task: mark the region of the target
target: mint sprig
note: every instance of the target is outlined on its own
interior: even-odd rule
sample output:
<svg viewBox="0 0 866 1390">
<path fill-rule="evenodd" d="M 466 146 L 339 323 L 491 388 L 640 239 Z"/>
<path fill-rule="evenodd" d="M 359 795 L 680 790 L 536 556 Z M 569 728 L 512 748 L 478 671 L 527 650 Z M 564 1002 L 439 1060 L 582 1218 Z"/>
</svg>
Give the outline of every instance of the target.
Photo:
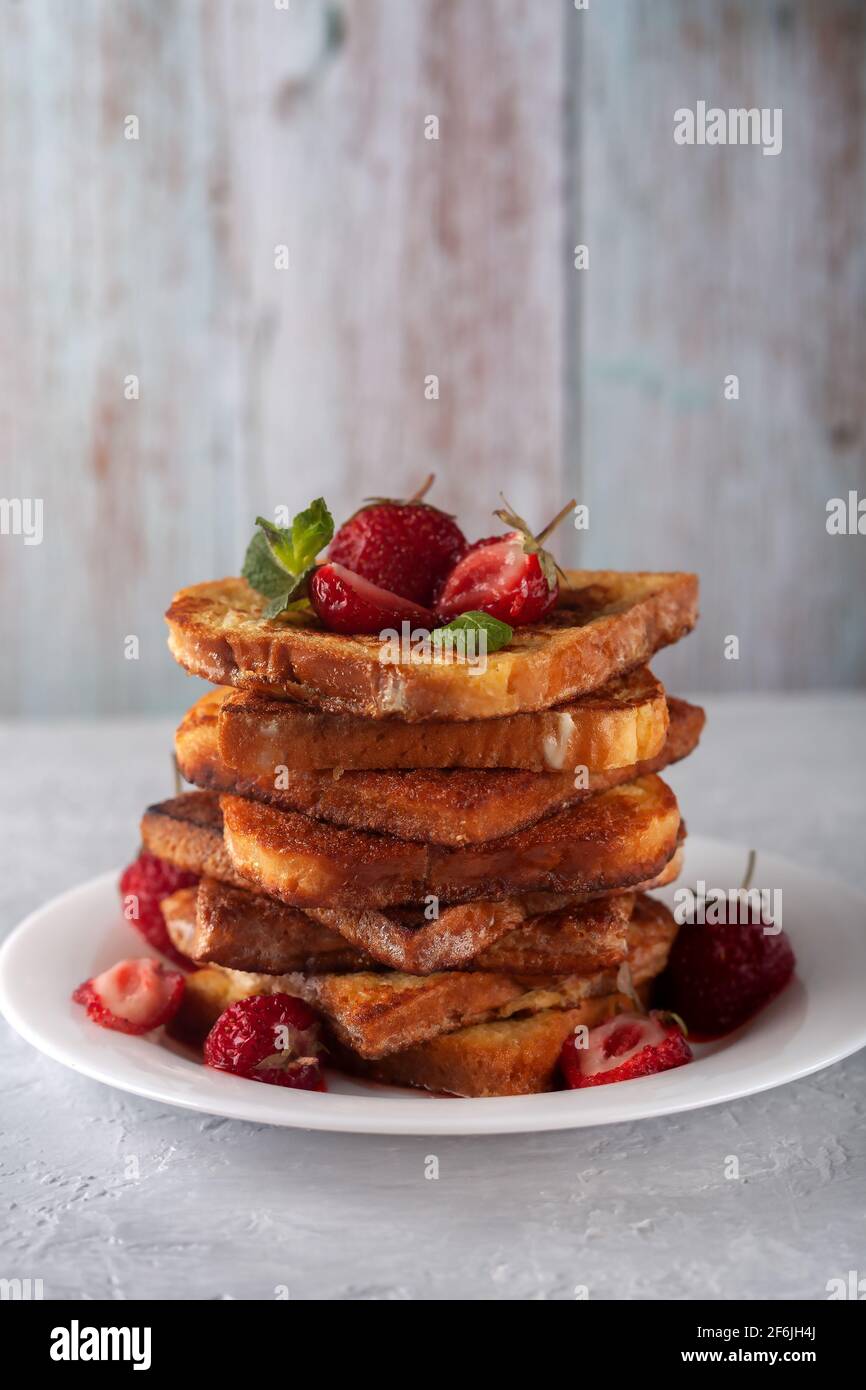
<svg viewBox="0 0 866 1390">
<path fill-rule="evenodd" d="M 288 610 L 306 596 L 308 580 L 314 569 L 317 556 L 334 535 L 334 521 L 323 498 L 317 498 L 306 509 L 295 516 L 290 528 L 282 528 L 262 517 L 255 518 L 259 528 L 248 546 L 241 574 L 253 588 L 269 600 L 263 612 L 264 618 L 273 618 Z"/>
<path fill-rule="evenodd" d="M 444 626 L 434 630 L 431 635 L 434 646 L 465 654 L 469 633 L 475 633 L 476 650 L 482 650 L 481 634 L 484 634 L 483 649 L 489 654 L 503 648 L 512 640 L 513 630 L 509 625 L 484 612 L 473 610 L 460 615 Z"/>
</svg>

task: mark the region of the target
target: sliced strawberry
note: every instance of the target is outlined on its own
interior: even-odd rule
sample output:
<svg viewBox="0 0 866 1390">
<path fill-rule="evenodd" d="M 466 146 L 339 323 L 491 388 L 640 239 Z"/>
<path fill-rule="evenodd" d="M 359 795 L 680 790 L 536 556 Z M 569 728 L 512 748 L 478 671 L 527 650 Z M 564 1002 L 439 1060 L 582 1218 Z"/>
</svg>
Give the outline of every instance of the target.
<svg viewBox="0 0 866 1390">
<path fill-rule="evenodd" d="M 84 1006 L 90 1019 L 104 1028 L 134 1035 L 147 1033 L 169 1021 L 179 1009 L 185 986 L 184 976 L 177 972 L 169 970 L 157 960 L 142 958 L 122 961 L 80 985 L 72 995 L 73 1001 Z"/>
<path fill-rule="evenodd" d="M 654 1011 L 647 1015 L 621 1013 L 589 1032 L 586 1047 L 579 1046 L 576 1036 L 569 1037 L 563 1046 L 561 1057 L 561 1068 L 568 1088 L 580 1088 L 627 1080 L 657 1073 L 682 1065 L 692 1060 L 692 1054 L 678 1021 L 670 1015 Z"/>
<path fill-rule="evenodd" d="M 556 563 L 540 543 L 574 506 L 573 500 L 537 537 L 533 537 L 525 522 L 508 507 L 495 513 L 514 528 L 503 536 L 486 538 L 474 544 L 447 577 L 436 605 L 439 618 L 445 623 L 467 611 L 483 611 L 513 627 L 540 621 L 556 604 L 559 593 Z"/>
<path fill-rule="evenodd" d="M 434 479 L 432 475 L 419 493 L 407 501 L 374 498 L 338 529 L 329 547 L 328 559 L 363 577 L 376 586 L 425 607 L 432 604 L 446 576 L 467 549 L 467 542 L 454 518 L 421 500 Z"/>
<path fill-rule="evenodd" d="M 339 564 L 329 562 L 316 570 L 310 582 L 309 591 L 312 606 L 323 625 L 333 631 L 346 634 L 361 634 L 378 633 L 387 628 L 399 630 L 403 620 L 428 631 L 437 625 L 432 612 L 373 584 Z"/>
<path fill-rule="evenodd" d="M 659 982 L 658 991 L 663 1003 L 686 1018 L 691 1033 L 703 1040 L 720 1037 L 743 1024 L 769 1002 L 788 984 L 794 973 L 796 961 L 789 939 L 782 931 L 765 932 L 763 922 L 682 925 L 673 946 L 666 970 Z"/>
<path fill-rule="evenodd" d="M 144 850 L 137 859 L 122 872 L 119 885 L 125 916 L 147 941 L 150 947 L 157 950 L 175 963 L 188 968 L 193 964 L 175 948 L 169 937 L 160 906 L 163 899 L 182 888 L 189 887 L 198 882 L 198 875 L 178 869 Z"/>
<path fill-rule="evenodd" d="M 558 580 L 551 588 L 542 572 L 536 555 L 526 555 L 520 532 L 511 532 L 504 536 L 477 542 L 449 575 L 437 604 L 437 614 L 444 623 L 467 611 L 482 611 L 512 626 L 538 621 L 555 605 L 558 595 Z"/>
<path fill-rule="evenodd" d="M 317 1015 L 305 1002 L 291 995 L 281 994 L 249 996 L 230 1006 L 215 1023 L 204 1043 L 204 1060 L 209 1066 L 264 1083 L 303 1089 L 324 1091 L 326 1087 L 317 1055 L 320 1047 Z"/>
</svg>

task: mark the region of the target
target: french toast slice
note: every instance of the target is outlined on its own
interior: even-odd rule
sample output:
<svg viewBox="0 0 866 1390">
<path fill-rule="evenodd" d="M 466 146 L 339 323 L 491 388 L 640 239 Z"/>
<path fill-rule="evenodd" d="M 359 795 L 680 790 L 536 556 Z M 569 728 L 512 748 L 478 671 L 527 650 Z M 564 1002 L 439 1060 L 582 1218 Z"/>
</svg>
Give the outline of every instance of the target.
<svg viewBox="0 0 866 1390">
<path fill-rule="evenodd" d="M 495 974 L 439 974 L 418 978 L 401 973 L 307 976 L 301 974 L 267 975 L 238 972 L 211 964 L 189 975 L 183 1002 L 171 1032 L 189 1042 L 201 1042 L 222 1011 L 237 1000 L 255 994 L 285 992 L 305 998 L 322 1012 L 337 1061 L 352 1068 L 362 1058 L 376 1058 L 415 1050 L 419 1041 L 467 1032 L 473 1018 L 494 1018 L 515 1021 L 526 1015 L 569 1014 L 578 1005 L 618 993 L 617 971 L 601 972 L 588 976 L 560 976 L 522 981 Z M 642 995 L 645 986 L 663 970 L 678 927 L 663 904 L 639 898 L 629 931 L 629 962 L 632 983 Z M 399 1084 L 427 1084 L 407 1080 Z"/>
<path fill-rule="evenodd" d="M 525 979 L 549 976 L 589 975 L 617 966 L 625 959 L 628 948 L 628 926 L 635 908 L 635 893 L 624 893 L 527 917 L 525 924 L 492 943 L 464 965 L 463 969 L 505 972 Z"/>
<path fill-rule="evenodd" d="M 261 691 L 339 713 L 354 713 L 374 720 L 396 715 L 408 721 L 482 719 L 549 708 L 604 686 L 612 678 L 645 663 L 655 651 L 682 638 L 697 621 L 698 580 L 688 573 L 624 573 L 608 571 L 570 571 L 557 608 L 542 622 L 516 629 L 508 647 L 487 656 L 483 667 L 470 668 L 447 649 L 431 656 L 423 651 L 394 664 L 381 659 L 387 652 L 378 636 L 345 636 L 281 619 L 263 619 L 266 600 L 239 577 L 193 585 L 177 592 L 166 615 L 171 653 L 187 671 L 215 683 Z"/>
<path fill-rule="evenodd" d="M 218 728 L 221 708 L 239 701 L 274 709 L 277 725 L 325 721 L 338 725 L 364 722 L 303 711 L 285 702 L 269 701 L 221 689 L 204 695 L 185 716 L 175 735 L 177 762 L 184 779 L 200 787 L 245 796 L 351 828 L 389 833 L 402 838 L 458 847 L 504 836 L 596 793 L 660 770 L 689 755 L 697 745 L 704 722 L 704 710 L 678 699 L 668 698 L 669 725 L 663 746 L 656 755 L 629 766 L 589 773 L 587 788 L 577 787 L 574 771 L 536 772 L 519 770 L 435 769 L 405 770 L 295 770 L 281 759 L 260 771 L 264 743 L 250 760 L 237 751 L 238 764 L 231 768 L 219 753 Z M 347 756 L 350 742 L 335 732 L 328 759 Z M 301 731 L 288 751 L 281 746 L 283 757 L 303 758 Z M 399 726 L 393 721 L 383 722 L 375 729 L 417 731 L 419 726 Z M 458 730 L 478 727 L 478 722 L 449 726 Z M 511 723 L 509 719 L 486 721 L 485 727 Z M 512 719 L 535 719 L 540 716 L 526 714 Z"/>
<path fill-rule="evenodd" d="M 296 973 L 281 975 L 260 974 L 228 970 L 217 966 L 206 966 L 186 974 L 184 991 L 179 1011 L 165 1027 L 169 1035 L 193 1046 L 200 1046 L 215 1022 L 226 1009 L 241 999 L 261 994 L 286 993 L 300 997 L 303 977 Z"/>
<path fill-rule="evenodd" d="M 280 910 L 283 934 L 311 918 L 381 964 L 417 974 L 461 967 L 504 936 L 543 914 L 569 912 L 586 903 L 610 902 L 609 891 L 594 893 L 537 893 L 514 895 L 498 900 L 480 898 L 464 904 L 439 903 L 439 918 L 428 919 L 423 908 L 355 909 L 312 908 L 303 913 L 264 895 L 254 896 L 269 914 Z M 238 875 L 222 851 L 222 815 L 217 794 L 192 791 L 149 808 L 140 823 L 144 848 L 175 866 L 227 885 L 255 893 L 255 885 Z M 255 925 L 256 911 L 244 915 L 245 932 L 236 934 L 234 914 L 226 911 L 224 903 L 206 918 L 213 934 L 207 939 L 209 947 L 218 941 L 220 951 L 238 951 L 232 960 L 223 954 L 220 963 L 257 970 L 266 962 L 258 953 L 266 944 Z M 682 852 L 678 849 L 657 875 L 633 886 L 637 890 L 653 889 L 674 881 L 681 871 Z M 275 933 L 266 943 L 275 963 L 280 939 Z"/>
<path fill-rule="evenodd" d="M 676 850 L 681 819 L 674 794 L 659 777 L 651 775 L 603 792 L 511 835 L 480 844 L 454 849 L 343 828 L 236 796 L 222 795 L 225 843 L 236 872 L 259 890 L 295 906 L 355 909 L 417 903 L 432 896 L 452 903 L 538 891 L 569 893 L 599 892 L 631 887 L 660 873 Z"/>
<path fill-rule="evenodd" d="M 632 1000 L 623 993 L 587 998 L 577 1008 L 544 1010 L 534 1014 L 465 1027 L 376 1060 L 364 1059 L 333 1036 L 328 1041 L 329 1061 L 343 1071 L 396 1087 L 411 1087 L 454 1096 L 489 1097 L 540 1093 L 555 1089 L 559 1080 L 558 1065 L 562 1044 L 578 1025 L 593 1028 L 620 1012 L 633 1008 Z M 257 990 L 247 977 L 231 978 L 231 973 L 216 967 L 206 967 L 189 974 L 181 1007 L 166 1029 L 174 1037 L 191 1046 L 201 1046 L 212 1026 L 229 1005 Z M 646 997 L 646 986 L 637 992 Z"/>
<path fill-rule="evenodd" d="M 588 903 L 594 908 L 614 903 L 621 894 L 565 895 L 544 893 L 515 896 L 501 901 L 478 900 L 460 905 L 441 906 L 438 920 L 422 922 L 421 910 L 399 909 L 358 911 L 311 908 L 310 913 L 385 965 L 411 973 L 426 974 L 440 970 L 468 968 L 503 937 L 521 934 L 526 927 L 536 928 L 540 917 L 561 912 L 575 919 L 574 934 L 580 940 L 580 907 Z M 635 886 L 635 891 L 647 891 L 673 882 L 682 871 L 682 852 L 679 848 L 659 875 Z M 580 949 L 573 936 L 569 948 Z"/>
<path fill-rule="evenodd" d="M 499 1097 L 541 1093 L 556 1089 L 559 1083 L 559 1059 L 563 1043 L 579 1025 L 594 1028 L 616 1014 L 633 1008 L 631 999 L 618 993 L 588 999 L 573 1009 L 549 1009 L 526 1017 L 483 1023 L 445 1034 L 406 1050 L 371 1062 L 335 1042 L 331 1047 L 333 1062 L 344 1070 L 387 1085 L 418 1088 L 440 1094 L 464 1097 Z"/>
<path fill-rule="evenodd" d="M 617 969 L 595 973 L 523 978 L 517 975 L 489 972 L 442 972 L 418 977 L 401 972 L 364 973 L 305 977 L 300 987 L 303 996 L 323 1013 L 338 1040 L 362 1057 L 373 1058 L 404 1050 L 435 1036 L 495 1017 L 503 1018 L 555 1008 L 569 1009 L 591 997 L 617 992 Z M 652 899 L 640 897 L 628 928 L 628 963 L 635 988 L 663 971 L 678 928 L 666 906 Z"/>
<path fill-rule="evenodd" d="M 159 905 L 170 941 L 177 951 L 191 960 L 195 960 L 196 913 L 198 893 L 198 885 L 178 890 L 162 899 Z"/>
<path fill-rule="evenodd" d="M 179 868 L 196 874 L 212 876 L 222 882 L 249 889 L 252 885 L 237 872 L 226 849 L 223 834 L 223 817 L 218 794 L 210 792 L 184 793 L 148 807 L 143 815 L 140 826 L 142 846 L 148 852 Z"/>
<path fill-rule="evenodd" d="M 172 941 L 185 954 L 202 964 L 216 964 L 248 972 L 282 974 L 300 970 L 308 974 L 377 969 L 375 958 L 349 945 L 345 938 L 305 914 L 274 899 L 247 893 L 205 877 L 198 888 L 180 890 L 161 904 Z M 628 924 L 634 907 L 634 895 L 625 894 L 527 916 L 522 924 L 467 960 L 447 960 L 447 967 L 522 975 L 588 974 L 617 965 L 626 957 Z M 433 973 L 416 969 L 411 941 L 431 925 L 420 910 L 392 910 L 391 923 L 402 927 L 410 939 L 397 967 L 407 973 Z M 467 912 L 452 910 L 462 918 L 461 936 L 471 932 Z"/>
<path fill-rule="evenodd" d="M 170 939 L 177 949 L 196 962 L 221 964 L 246 973 L 284 975 L 300 971 L 309 974 L 382 969 L 373 958 L 298 909 L 205 877 L 197 887 L 182 889 L 163 900 L 160 905 Z"/>
<path fill-rule="evenodd" d="M 376 721 L 355 715 L 335 714 L 247 692 L 219 692 L 208 697 L 218 708 L 219 755 L 227 765 L 254 779 L 264 778 L 273 787 L 277 766 L 297 772 L 339 768 L 349 770 L 481 768 L 573 773 L 579 766 L 598 773 L 656 756 L 663 747 L 669 720 L 664 688 L 645 666 L 616 678 L 602 688 L 549 709 L 474 720 L 428 720 L 418 724 L 395 718 Z"/>
</svg>

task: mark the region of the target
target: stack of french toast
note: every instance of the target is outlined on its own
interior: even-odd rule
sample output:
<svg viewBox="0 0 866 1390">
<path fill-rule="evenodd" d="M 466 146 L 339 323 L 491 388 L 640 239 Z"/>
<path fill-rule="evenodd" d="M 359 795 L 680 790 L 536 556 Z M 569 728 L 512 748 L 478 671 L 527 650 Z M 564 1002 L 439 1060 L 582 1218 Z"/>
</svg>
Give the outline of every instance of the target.
<svg viewBox="0 0 866 1390">
<path fill-rule="evenodd" d="M 464 1096 L 512 1095 L 554 1089 L 562 1043 L 580 1023 L 592 1028 L 623 1010 L 644 1006 L 677 933 L 671 913 L 648 893 L 677 877 L 685 831 L 675 795 L 658 774 L 696 748 L 704 711 L 668 694 L 645 665 L 654 652 L 686 635 L 697 619 L 697 582 L 694 575 L 568 571 L 555 608 L 540 621 L 515 628 L 508 644 L 474 666 L 443 650 L 384 655 L 380 636 L 347 634 L 265 615 L 266 600 L 242 578 L 197 585 L 179 592 L 168 613 L 170 650 L 184 669 L 216 685 L 192 706 L 176 731 L 176 763 L 195 789 L 148 809 L 141 824 L 144 849 L 198 880 L 164 899 L 163 911 L 173 945 L 199 967 L 189 975 L 174 1032 L 199 1043 L 229 1004 L 252 995 L 288 993 L 311 1003 L 322 1020 L 330 1064 L 377 1081 Z"/>
</svg>

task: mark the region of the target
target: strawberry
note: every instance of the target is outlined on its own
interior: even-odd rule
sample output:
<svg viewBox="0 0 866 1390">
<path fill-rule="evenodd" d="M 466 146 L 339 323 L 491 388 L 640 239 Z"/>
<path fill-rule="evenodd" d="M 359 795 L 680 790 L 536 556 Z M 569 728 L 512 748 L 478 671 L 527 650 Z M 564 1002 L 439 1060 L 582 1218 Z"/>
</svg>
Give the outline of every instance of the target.
<svg viewBox="0 0 866 1390">
<path fill-rule="evenodd" d="M 540 621 L 556 604 L 559 592 L 556 561 L 540 544 L 575 505 L 573 499 L 537 537 L 533 536 L 527 525 L 508 505 L 494 514 L 513 528 L 503 536 L 486 538 L 475 543 L 447 577 L 436 606 L 439 618 L 446 622 L 467 611 L 482 611 L 513 627 Z"/>
<path fill-rule="evenodd" d="M 150 946 L 177 964 L 188 967 L 193 963 L 176 950 L 170 939 L 160 907 L 161 900 L 180 889 L 198 883 L 198 876 L 176 868 L 146 851 L 142 851 L 137 859 L 123 871 L 119 884 L 125 915 L 144 937 Z"/>
<path fill-rule="evenodd" d="M 204 1059 L 208 1066 L 261 1082 L 300 1089 L 324 1091 L 326 1087 L 317 1055 L 320 1049 L 317 1016 L 304 1001 L 287 993 L 245 997 L 231 1005 L 214 1024 L 204 1043 Z"/>
<path fill-rule="evenodd" d="M 159 961 L 146 958 L 124 960 L 80 985 L 72 995 L 73 1001 L 84 1006 L 90 1019 L 104 1028 L 134 1035 L 147 1033 L 169 1021 L 180 1006 L 185 986 L 184 977 L 178 972 L 169 970 Z"/>
<path fill-rule="evenodd" d="M 323 625 L 333 631 L 346 634 L 378 633 L 387 628 L 399 630 L 403 621 L 407 621 L 414 626 L 429 630 L 436 626 L 435 615 L 430 611 L 376 585 L 339 564 L 329 562 L 316 570 L 309 584 L 310 602 Z"/>
<path fill-rule="evenodd" d="M 466 551 L 467 542 L 454 518 L 422 500 L 433 481 L 431 474 L 424 487 L 409 501 L 372 499 L 338 530 L 328 549 L 328 559 L 358 574 L 376 586 L 424 607 L 430 607 L 446 576 Z"/>
<path fill-rule="evenodd" d="M 560 1062 L 566 1085 L 570 1088 L 580 1088 L 627 1080 L 657 1073 L 680 1066 L 692 1060 L 692 1054 L 678 1019 L 669 1014 L 654 1011 L 647 1016 L 630 1013 L 621 1013 L 588 1032 L 588 1047 L 579 1047 L 575 1036 L 569 1037 L 563 1045 Z"/>
<path fill-rule="evenodd" d="M 665 971 L 659 982 L 659 993 L 665 1004 L 687 1019 L 691 1033 L 703 1040 L 719 1037 L 735 1029 L 752 1017 L 787 985 L 793 975 L 796 963 L 790 942 L 783 932 L 766 933 L 762 922 L 683 925 L 676 938 Z"/>
</svg>

